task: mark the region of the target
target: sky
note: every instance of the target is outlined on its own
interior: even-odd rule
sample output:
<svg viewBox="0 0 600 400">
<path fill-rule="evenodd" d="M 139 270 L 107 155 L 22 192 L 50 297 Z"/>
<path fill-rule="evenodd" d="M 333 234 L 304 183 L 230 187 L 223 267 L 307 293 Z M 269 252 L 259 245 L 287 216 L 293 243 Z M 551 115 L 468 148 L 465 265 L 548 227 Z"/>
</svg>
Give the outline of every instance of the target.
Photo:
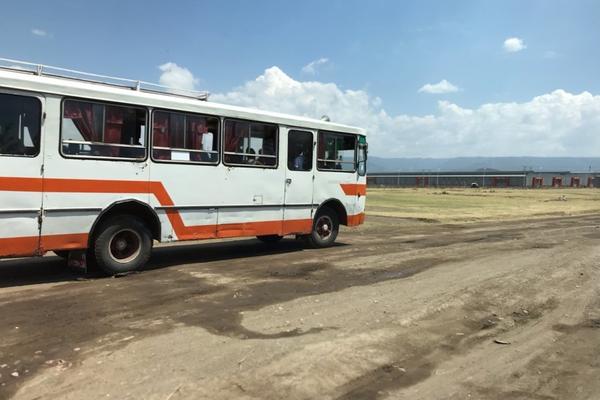
<svg viewBox="0 0 600 400">
<path fill-rule="evenodd" d="M 0 26 L 0 57 L 4 57 L 165 84 L 172 87 L 208 90 L 212 101 L 320 118 L 326 114 L 332 121 L 363 127 L 368 131 L 371 154 L 386 157 L 523 156 L 600 156 L 600 1 L 531 0 L 527 1 L 365 1 L 343 0 L 317 1 L 113 1 L 20 1 L 1 4 L 3 22 Z"/>
</svg>

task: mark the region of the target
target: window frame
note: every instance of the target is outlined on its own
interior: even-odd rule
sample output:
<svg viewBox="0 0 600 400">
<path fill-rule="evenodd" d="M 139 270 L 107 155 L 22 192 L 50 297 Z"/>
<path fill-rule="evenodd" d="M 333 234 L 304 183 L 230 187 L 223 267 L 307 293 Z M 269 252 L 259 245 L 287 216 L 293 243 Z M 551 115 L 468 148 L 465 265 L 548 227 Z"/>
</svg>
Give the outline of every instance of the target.
<svg viewBox="0 0 600 400">
<path fill-rule="evenodd" d="M 148 151 L 149 157 L 155 163 L 195 165 L 217 166 L 221 163 L 222 157 L 222 145 L 223 137 L 222 133 L 224 124 L 224 119 L 218 115 L 204 114 L 178 110 L 159 108 L 154 108 L 151 110 L 150 127 L 151 131 Z M 196 116 L 214 118 L 218 120 L 218 131 L 214 134 L 218 141 L 216 150 L 217 158 L 216 162 L 173 160 L 166 160 L 156 159 L 153 157 L 154 143 L 154 116 L 155 112 L 164 112 L 182 115 L 185 117 L 186 114 Z M 160 147 L 159 150 L 168 150 L 185 151 L 197 153 L 207 153 L 206 151 L 202 151 L 190 149 L 170 148 L 166 148 Z"/>
<path fill-rule="evenodd" d="M 39 126 L 39 144 L 37 148 L 37 152 L 33 155 L 19 154 L 8 154 L 0 153 L 0 157 L 9 157 L 28 158 L 32 159 L 36 158 L 41 154 L 43 142 L 42 137 L 43 129 L 43 125 L 45 117 L 44 102 L 42 101 L 43 95 L 36 93 L 29 92 L 16 90 L 7 90 L 3 87 L 1 91 L 0 89 L 0 94 L 16 96 L 31 98 L 36 100 L 39 104 L 40 115 Z"/>
<path fill-rule="evenodd" d="M 317 130 L 317 148 L 316 155 L 317 153 L 316 162 L 316 166 L 318 171 L 327 172 L 350 173 L 355 174 L 357 171 L 358 135 L 356 134 L 344 132 L 325 130 Z M 351 170 L 334 169 L 322 168 L 319 167 L 319 162 L 338 162 L 335 160 L 327 160 L 319 158 L 319 147 L 321 139 L 321 133 L 329 133 L 341 135 L 346 136 L 350 136 L 354 138 L 354 152 L 353 169 Z M 349 163 L 348 161 L 343 163 Z"/>
<path fill-rule="evenodd" d="M 279 138 L 280 134 L 280 126 L 278 123 L 266 122 L 250 119 L 234 118 L 223 117 L 222 130 L 223 132 L 222 137 L 221 152 L 223 165 L 230 167 L 260 168 L 263 169 L 277 169 L 279 166 L 279 155 L 280 153 L 279 148 L 280 142 Z M 243 122 L 251 124 L 253 123 L 267 125 L 271 125 L 276 128 L 275 135 L 275 164 L 273 165 L 240 164 L 234 163 L 229 163 L 225 161 L 225 155 L 241 155 L 239 156 L 249 155 L 260 157 L 256 154 L 236 153 L 230 152 L 225 152 L 226 128 L 226 121 Z M 267 157 L 273 157 L 272 155 Z"/>
<path fill-rule="evenodd" d="M 297 172 L 314 172 L 315 156 L 315 132 L 307 129 L 306 128 L 302 129 L 298 128 L 289 128 L 288 131 L 287 144 L 288 142 L 287 154 L 286 167 L 288 171 Z M 312 153 L 310 169 L 306 170 L 297 170 L 289 168 L 289 154 L 290 134 L 293 132 L 297 132 L 310 133 L 311 137 L 311 151 Z"/>
<path fill-rule="evenodd" d="M 149 132 L 150 107 L 128 103 L 121 103 L 102 100 L 67 96 L 61 98 L 60 116 L 59 137 L 58 144 L 59 154 L 66 159 L 86 159 L 106 161 L 137 162 L 137 163 L 146 162 L 149 157 L 149 152 L 148 141 L 150 137 Z M 99 156 L 77 155 L 65 154 L 63 151 L 63 130 L 64 110 L 65 102 L 70 100 L 84 102 L 106 106 L 126 107 L 143 110 L 145 111 L 145 127 L 144 144 L 145 156 L 142 158 Z M 81 144 L 89 144 L 109 147 L 140 148 L 140 146 L 116 144 L 97 142 L 72 141 L 72 143 L 77 142 Z M 106 123 L 104 116 L 103 121 L 104 127 Z"/>
</svg>

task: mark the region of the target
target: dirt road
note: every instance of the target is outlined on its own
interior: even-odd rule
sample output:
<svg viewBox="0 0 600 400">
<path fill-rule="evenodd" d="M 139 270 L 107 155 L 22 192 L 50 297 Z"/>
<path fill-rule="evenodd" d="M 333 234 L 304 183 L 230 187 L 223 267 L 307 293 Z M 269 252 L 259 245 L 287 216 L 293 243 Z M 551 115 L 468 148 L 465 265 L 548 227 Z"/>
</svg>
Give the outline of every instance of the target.
<svg viewBox="0 0 600 400">
<path fill-rule="evenodd" d="M 0 261 L 0 398 L 39 399 L 282 399 L 600 399 L 600 215 L 528 221 L 466 225 L 417 224 L 400 219 L 371 217 L 365 227 L 341 233 L 337 247 L 323 250 L 305 250 L 291 238 L 272 248 L 253 240 L 195 244 L 156 249 L 149 271 L 121 278 L 80 279 L 65 270 L 59 257 Z"/>
</svg>

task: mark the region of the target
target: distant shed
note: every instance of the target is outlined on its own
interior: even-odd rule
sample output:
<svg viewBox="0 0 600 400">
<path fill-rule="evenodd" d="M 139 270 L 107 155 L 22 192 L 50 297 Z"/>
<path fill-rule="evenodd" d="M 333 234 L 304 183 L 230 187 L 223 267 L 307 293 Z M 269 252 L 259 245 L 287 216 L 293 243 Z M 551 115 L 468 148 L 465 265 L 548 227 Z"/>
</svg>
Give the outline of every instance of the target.
<svg viewBox="0 0 600 400">
<path fill-rule="evenodd" d="M 380 186 L 385 187 L 469 187 L 473 185 L 481 187 L 524 187 L 527 176 L 525 172 L 521 171 L 514 172 L 512 171 L 440 171 L 438 172 L 397 172 L 369 173 L 367 179 L 367 185 L 374 187 Z"/>
<path fill-rule="evenodd" d="M 479 170 L 475 171 L 439 171 L 433 172 L 429 171 L 415 172 L 369 172 L 367 180 L 367 184 L 371 187 L 469 187 L 473 186 L 499 188 L 507 187 L 518 188 L 581 187 L 600 187 L 600 173 L 594 172 L 546 171 L 512 171 Z"/>
<path fill-rule="evenodd" d="M 599 172 L 583 171 L 530 171 L 527 175 L 527 187 L 533 188 L 564 187 L 572 187 L 576 188 L 581 187 L 599 187 L 600 182 L 597 181 L 600 176 Z"/>
</svg>

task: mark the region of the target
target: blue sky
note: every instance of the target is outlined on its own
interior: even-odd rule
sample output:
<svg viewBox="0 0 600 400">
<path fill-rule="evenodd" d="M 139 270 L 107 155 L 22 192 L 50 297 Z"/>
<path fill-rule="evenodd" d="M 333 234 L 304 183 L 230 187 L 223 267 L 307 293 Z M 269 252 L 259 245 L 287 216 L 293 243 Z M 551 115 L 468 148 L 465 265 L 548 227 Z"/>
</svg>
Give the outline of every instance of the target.
<svg viewBox="0 0 600 400">
<path fill-rule="evenodd" d="M 442 121 L 449 105 L 477 112 L 487 104 L 532 104 L 534 98 L 560 92 L 575 96 L 588 91 L 593 99 L 552 97 L 562 107 L 575 101 L 595 108 L 600 86 L 600 54 L 598 50 L 600 35 L 600 2 L 596 1 L 304 1 L 187 1 L 175 2 L 106 0 L 101 2 L 39 1 L 8 2 L 2 5 L 3 22 L 0 26 L 0 56 L 156 82 L 161 78 L 160 64 L 171 63 L 186 69 L 197 79 L 194 87 L 215 93 L 219 100 L 265 108 L 280 101 L 264 102 L 254 86 L 253 100 L 241 88 L 264 75 L 267 69 L 276 66 L 284 75 L 268 75 L 272 84 L 312 81 L 335 86 L 344 97 L 348 90 L 361 92 L 366 99 L 339 97 L 339 101 L 367 101 L 361 110 L 380 120 L 342 118 L 344 111 L 336 112 L 335 98 L 325 104 L 346 123 L 358 123 L 377 131 L 375 139 L 385 155 L 419 155 L 414 146 L 423 147 L 422 156 L 444 154 L 441 149 L 429 150 L 441 138 L 456 147 L 455 155 L 508 155 L 509 149 L 492 154 L 497 146 L 465 148 L 463 129 L 450 127 L 457 121 Z M 528 155 L 584 155 L 588 148 L 569 145 L 570 132 L 581 138 L 590 136 L 590 131 L 580 132 L 581 123 L 564 127 L 559 141 L 534 148 Z M 410 146 L 397 145 L 393 150 L 383 142 L 385 138 L 399 140 L 399 120 L 409 118 L 408 125 L 420 123 L 418 129 L 424 129 L 422 117 L 436 117 L 435 137 L 424 131 L 408 138 Z M 427 84 L 434 85 L 445 79 L 453 90 L 448 93 L 429 93 L 421 88 Z M 296 105 L 286 105 L 282 111 L 309 114 L 322 108 L 306 109 Z M 503 44 L 509 37 L 520 41 L 509 52 Z M 495 137 L 511 130 L 512 120 L 497 130 Z M 519 137 L 513 134 L 500 139 L 511 141 Z M 527 136 L 531 127 L 525 126 L 520 136 Z M 320 59 L 312 71 L 305 66 Z M 393 121 L 381 120 L 382 111 Z M 494 118 L 479 113 L 477 118 Z"/>
</svg>

